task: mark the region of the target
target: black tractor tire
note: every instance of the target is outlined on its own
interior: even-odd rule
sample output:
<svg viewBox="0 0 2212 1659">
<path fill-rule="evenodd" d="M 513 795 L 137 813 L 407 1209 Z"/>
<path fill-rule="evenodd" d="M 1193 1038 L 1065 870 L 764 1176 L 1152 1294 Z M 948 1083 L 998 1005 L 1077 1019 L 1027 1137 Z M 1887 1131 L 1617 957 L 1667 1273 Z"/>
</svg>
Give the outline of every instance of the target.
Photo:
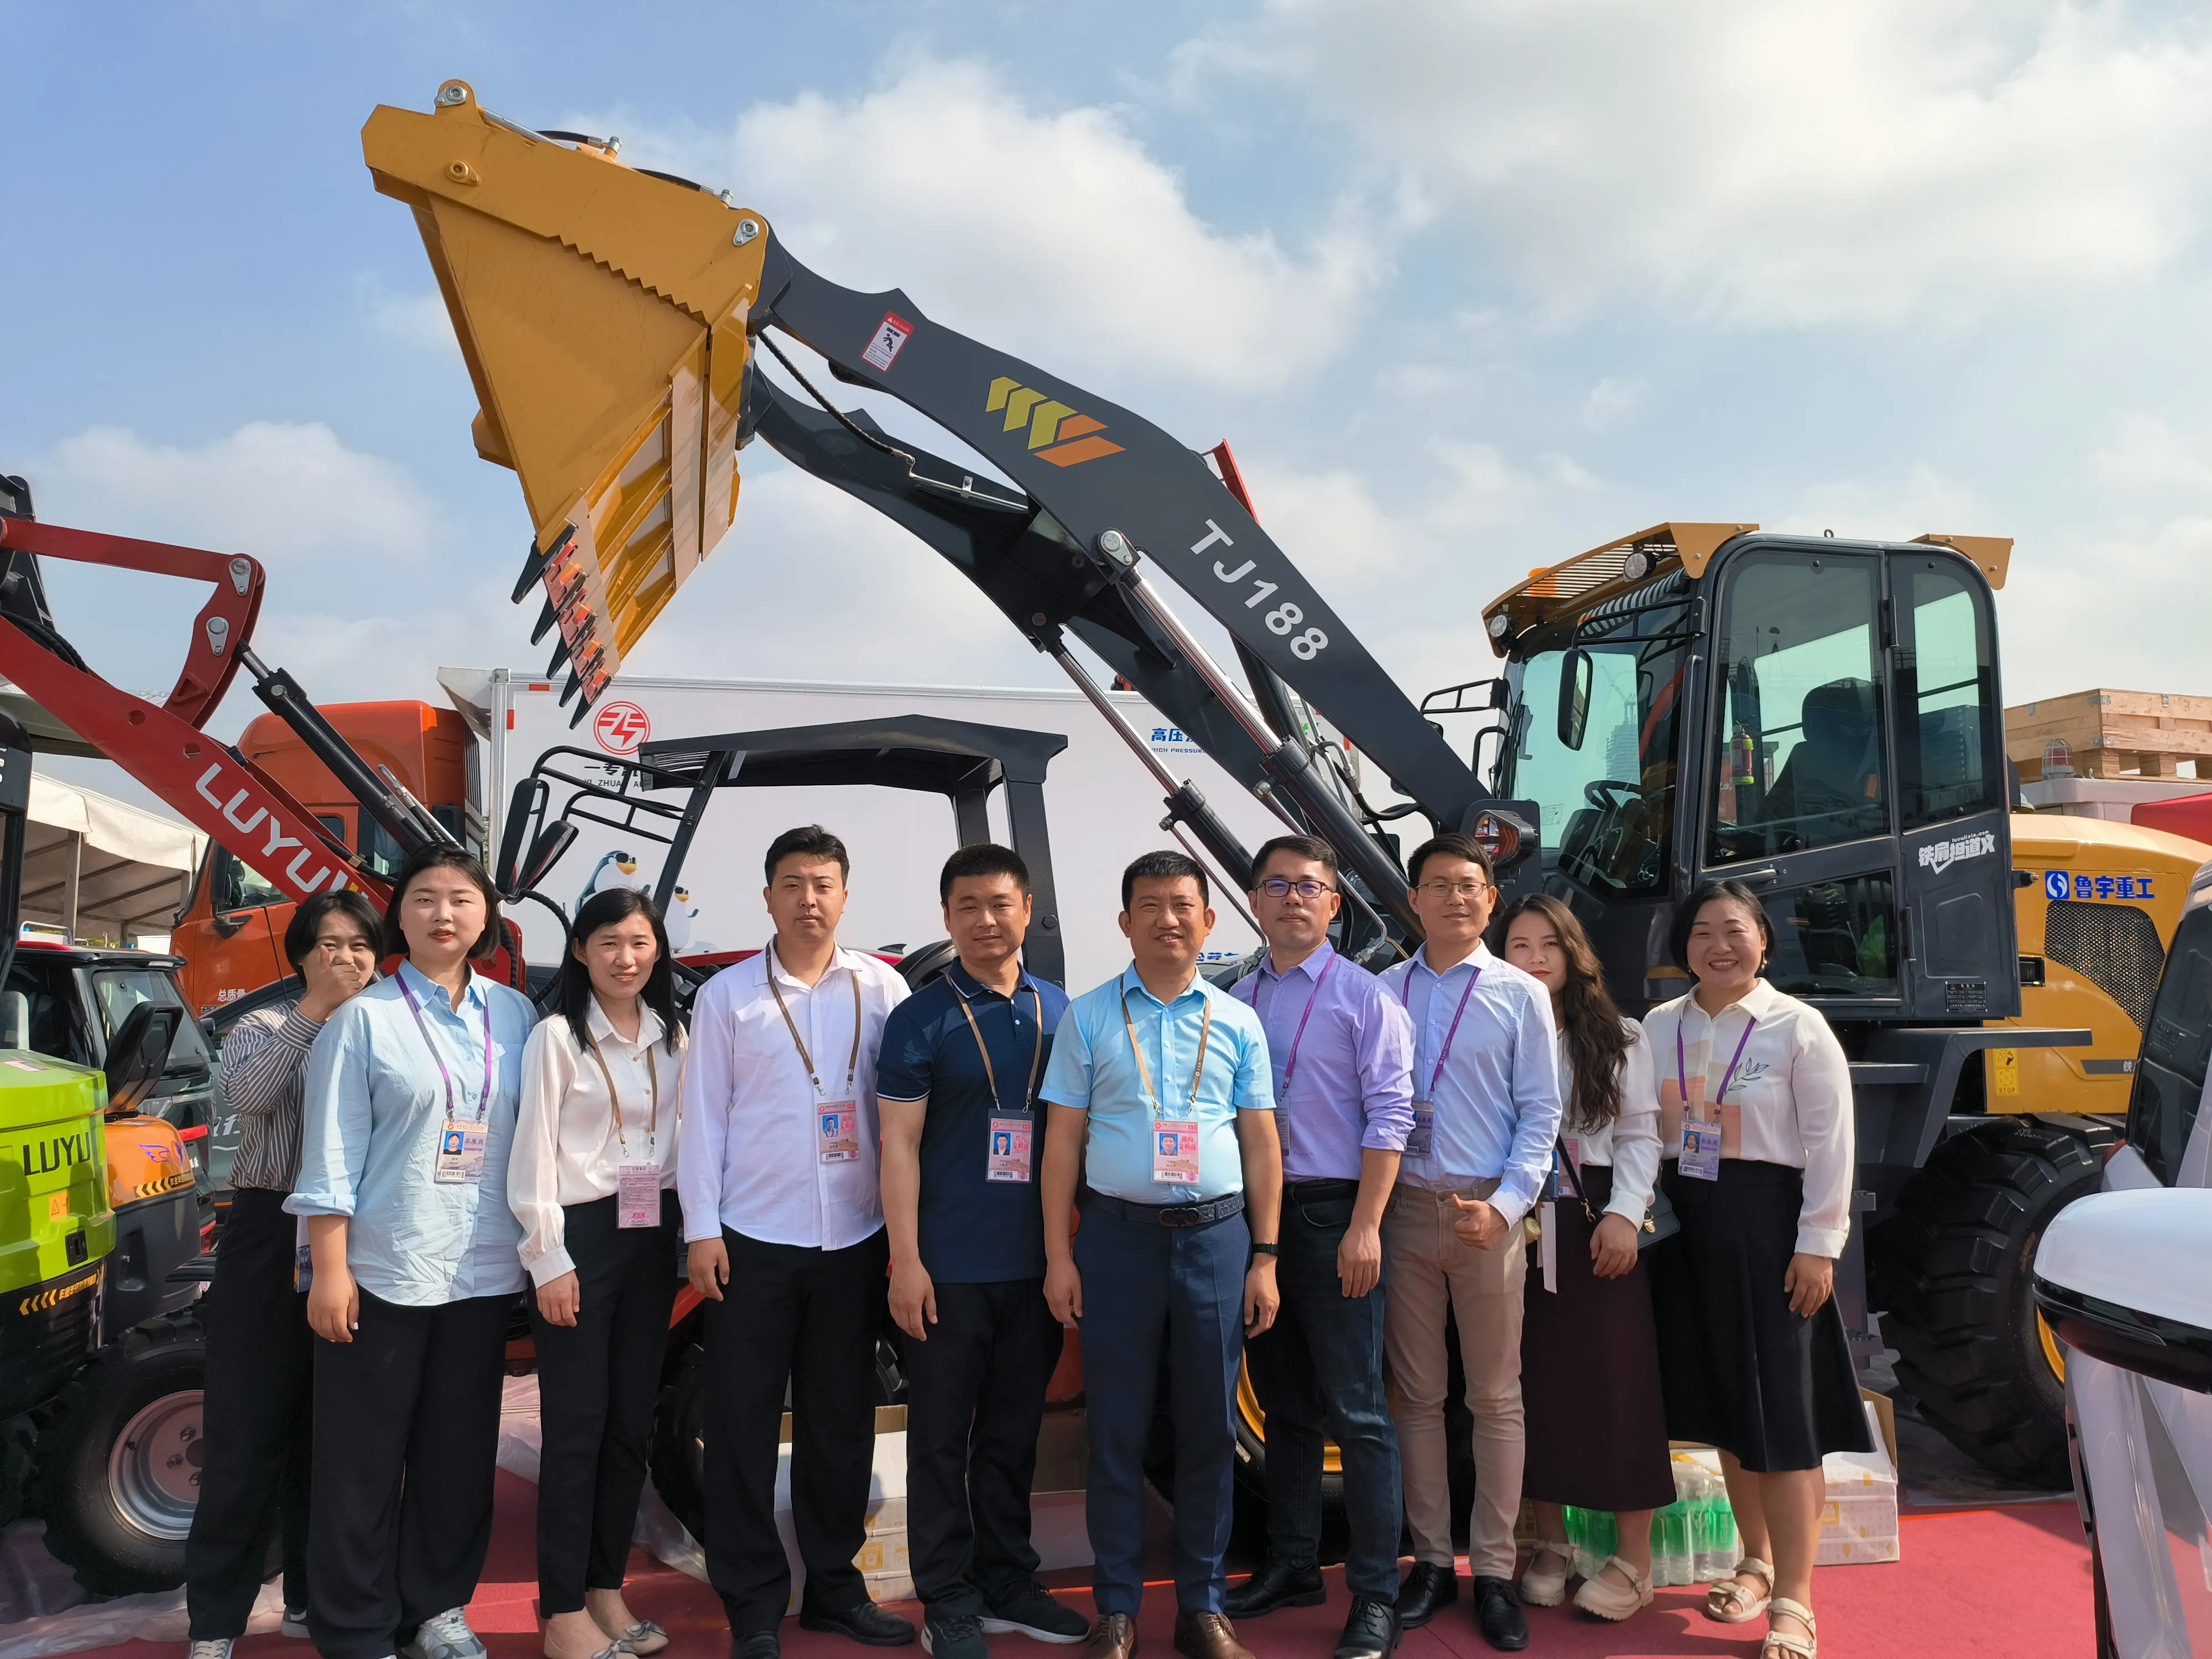
<svg viewBox="0 0 2212 1659">
<path fill-rule="evenodd" d="M 59 1393 L 41 1419 L 32 1505 L 46 1523 L 46 1547 L 94 1595 L 120 1595 L 173 1589 L 183 1583 L 185 1548 L 197 1496 L 204 1447 L 201 1412 L 205 1376 L 205 1331 L 191 1310 L 145 1322 L 98 1352 Z"/>
<path fill-rule="evenodd" d="M 2100 1121 L 2051 1116 L 1997 1118 L 1947 1140 L 1899 1194 L 1897 1212 L 1873 1232 L 1869 1242 L 1887 1304 L 1882 1332 L 1899 1357 L 1895 1369 L 1899 1386 L 1916 1399 L 1922 1419 L 1992 1472 L 2027 1484 L 2058 1490 L 2069 1484 L 2063 1377 L 2047 1358 L 2033 1296 L 2033 1264 L 2037 1247 L 2051 1218 L 2069 1202 L 2100 1188 L 2105 1156 L 2118 1133 Z"/>
</svg>

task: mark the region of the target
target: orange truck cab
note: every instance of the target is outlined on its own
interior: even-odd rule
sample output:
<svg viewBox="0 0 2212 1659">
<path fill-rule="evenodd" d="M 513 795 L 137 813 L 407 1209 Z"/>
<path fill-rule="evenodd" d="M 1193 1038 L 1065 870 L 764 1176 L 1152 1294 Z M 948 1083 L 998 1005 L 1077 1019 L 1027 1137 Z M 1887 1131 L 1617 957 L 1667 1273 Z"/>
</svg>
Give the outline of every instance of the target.
<svg viewBox="0 0 2212 1659">
<path fill-rule="evenodd" d="M 218 842 L 211 842 L 172 936 L 171 951 L 185 960 L 181 977 L 186 1000 L 198 1018 L 290 972 L 282 944 L 294 907 L 275 887 Z M 322 713 L 371 767 L 383 767 L 465 845 L 481 854 L 483 828 L 473 777 L 474 750 L 459 714 L 416 701 L 326 705 Z M 242 757 L 261 768 L 310 811 L 327 831 L 373 871 L 389 877 L 400 863 L 400 851 L 383 827 L 365 812 L 284 722 L 265 714 L 247 725 L 236 746 Z"/>
</svg>

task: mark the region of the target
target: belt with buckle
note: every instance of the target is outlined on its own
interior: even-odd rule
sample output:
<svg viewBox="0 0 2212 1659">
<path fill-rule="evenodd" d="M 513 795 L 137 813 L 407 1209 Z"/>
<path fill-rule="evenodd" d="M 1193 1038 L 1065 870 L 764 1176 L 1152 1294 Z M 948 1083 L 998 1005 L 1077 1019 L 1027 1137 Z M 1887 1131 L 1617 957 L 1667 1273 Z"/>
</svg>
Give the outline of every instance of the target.
<svg viewBox="0 0 2212 1659">
<path fill-rule="evenodd" d="M 1285 1197 L 1299 1202 L 1319 1202 L 1344 1198 L 1357 1198 L 1360 1183 L 1356 1180 L 1336 1178 L 1316 1178 L 1310 1180 L 1286 1182 L 1284 1189 Z"/>
<path fill-rule="evenodd" d="M 1179 1230 L 1208 1226 L 1243 1212 L 1246 1205 L 1242 1192 L 1200 1203 L 1155 1205 L 1132 1202 L 1085 1188 L 1079 1199 L 1079 1209 L 1086 1212 L 1094 1206 L 1129 1221 Z"/>
</svg>

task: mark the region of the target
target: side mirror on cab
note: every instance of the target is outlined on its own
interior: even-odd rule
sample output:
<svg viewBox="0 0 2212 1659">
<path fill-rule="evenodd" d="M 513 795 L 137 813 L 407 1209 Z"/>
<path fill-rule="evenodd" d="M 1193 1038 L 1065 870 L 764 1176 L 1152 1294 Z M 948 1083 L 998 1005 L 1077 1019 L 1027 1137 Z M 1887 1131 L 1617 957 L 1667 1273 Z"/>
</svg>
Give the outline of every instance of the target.
<svg viewBox="0 0 2212 1659">
<path fill-rule="evenodd" d="M 1594 664 L 1589 653 L 1577 647 L 1570 648 L 1561 659 L 1556 734 L 1562 746 L 1571 751 L 1579 751 L 1584 740 L 1594 678 Z"/>
<path fill-rule="evenodd" d="M 104 1069 L 109 1113 L 118 1116 L 137 1110 L 159 1084 L 184 1012 L 179 1007 L 142 1002 L 131 1010 L 108 1043 Z"/>
</svg>

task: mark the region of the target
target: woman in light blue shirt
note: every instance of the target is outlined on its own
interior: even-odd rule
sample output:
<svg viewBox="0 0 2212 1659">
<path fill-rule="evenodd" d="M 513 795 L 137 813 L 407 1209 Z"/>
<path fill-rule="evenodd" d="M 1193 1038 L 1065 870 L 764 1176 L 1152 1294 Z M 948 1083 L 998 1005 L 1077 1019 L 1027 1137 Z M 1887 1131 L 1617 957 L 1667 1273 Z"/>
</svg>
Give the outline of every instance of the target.
<svg viewBox="0 0 2212 1659">
<path fill-rule="evenodd" d="M 323 1659 L 481 1659 L 486 1650 L 465 1621 L 489 1546 L 506 1330 L 526 1278 L 519 1256 L 520 1228 L 506 1200 L 507 1166 L 517 1115 L 522 1054 L 536 1015 L 526 998 L 474 972 L 471 963 L 495 954 L 501 937 L 496 895 L 479 863 L 447 845 L 417 852 L 402 866 L 385 920 L 383 951 L 405 958 L 397 972 L 341 1007 L 315 1041 L 305 1086 L 301 1165 L 287 1210 L 305 1218 L 313 1258 L 307 1319 L 316 1334 L 314 1477 L 319 1486 L 309 1534 L 310 1629 Z"/>
</svg>

